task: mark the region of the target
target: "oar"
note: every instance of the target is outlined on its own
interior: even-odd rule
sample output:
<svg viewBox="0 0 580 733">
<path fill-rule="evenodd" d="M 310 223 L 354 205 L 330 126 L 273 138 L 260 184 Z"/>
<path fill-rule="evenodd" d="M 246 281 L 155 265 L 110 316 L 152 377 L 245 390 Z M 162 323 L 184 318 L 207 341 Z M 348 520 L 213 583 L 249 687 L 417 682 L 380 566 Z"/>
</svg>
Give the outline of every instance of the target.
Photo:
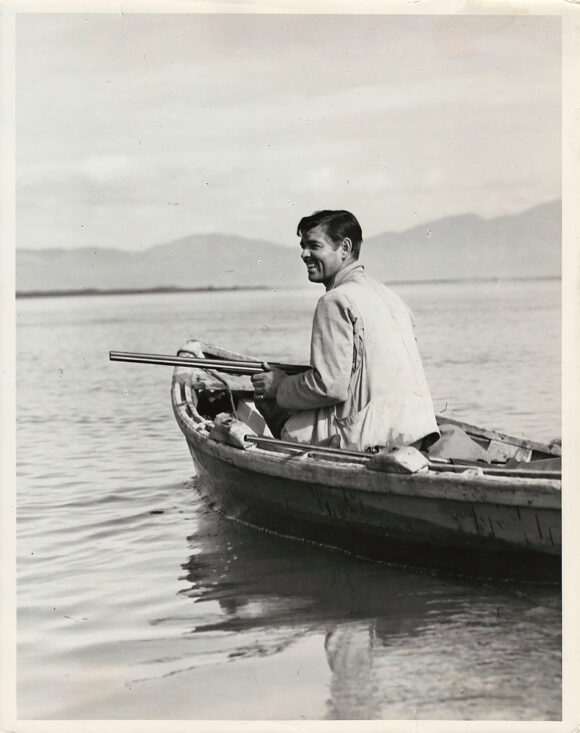
<svg viewBox="0 0 580 733">
<path fill-rule="evenodd" d="M 248 360 L 233 360 L 200 358 L 130 352 L 109 351 L 109 357 L 110 361 L 116 361 L 136 363 L 191 367 L 224 371 L 237 374 L 249 375 L 264 371 L 264 362 Z M 295 374 L 307 371 L 310 367 L 305 365 L 268 362 L 270 366 L 280 369 L 288 374 Z"/>
</svg>

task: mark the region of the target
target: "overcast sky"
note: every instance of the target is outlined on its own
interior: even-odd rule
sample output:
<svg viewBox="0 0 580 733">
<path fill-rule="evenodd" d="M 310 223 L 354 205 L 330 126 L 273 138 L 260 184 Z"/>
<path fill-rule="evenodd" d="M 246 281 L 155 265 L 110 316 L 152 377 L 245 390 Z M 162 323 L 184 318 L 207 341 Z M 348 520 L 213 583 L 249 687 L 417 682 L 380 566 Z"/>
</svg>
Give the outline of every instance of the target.
<svg viewBox="0 0 580 733">
<path fill-rule="evenodd" d="M 116 247 L 136 250 L 197 232 L 227 232 L 294 245 L 297 219 L 319 208 L 348 208 L 359 217 L 365 236 L 402 229 L 443 216 L 471 212 L 487 217 L 516 212 L 561 196 L 560 17 L 536 16 L 102 15 L 19 15 L 16 26 L 17 178 L 17 246 L 24 248 L 67 247 Z"/>
</svg>

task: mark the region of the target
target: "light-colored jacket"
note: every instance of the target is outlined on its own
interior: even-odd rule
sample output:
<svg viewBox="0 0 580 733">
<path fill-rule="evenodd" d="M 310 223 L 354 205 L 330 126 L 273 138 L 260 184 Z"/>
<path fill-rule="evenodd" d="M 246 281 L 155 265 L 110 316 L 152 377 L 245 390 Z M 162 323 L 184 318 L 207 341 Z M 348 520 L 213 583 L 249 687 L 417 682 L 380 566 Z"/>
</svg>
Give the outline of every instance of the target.
<svg viewBox="0 0 580 733">
<path fill-rule="evenodd" d="M 402 300 L 388 288 L 367 276 L 362 265 L 354 263 L 340 271 L 330 289 L 319 299 L 314 315 L 311 343 L 311 369 L 301 374 L 285 377 L 280 384 L 276 398 L 279 406 L 297 412 L 285 423 L 282 439 L 318 444 L 326 442 L 334 435 L 340 436 L 340 447 L 359 450 L 376 445 L 409 445 L 438 430 L 431 399 L 416 341 L 412 314 Z"/>
</svg>

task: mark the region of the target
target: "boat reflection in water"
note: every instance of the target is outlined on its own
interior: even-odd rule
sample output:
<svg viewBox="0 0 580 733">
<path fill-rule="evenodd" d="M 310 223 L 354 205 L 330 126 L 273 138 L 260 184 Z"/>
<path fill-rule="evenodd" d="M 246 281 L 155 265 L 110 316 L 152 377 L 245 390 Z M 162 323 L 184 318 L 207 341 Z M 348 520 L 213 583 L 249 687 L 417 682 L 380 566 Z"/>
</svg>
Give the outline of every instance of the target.
<svg viewBox="0 0 580 733">
<path fill-rule="evenodd" d="M 318 636 L 320 654 L 325 654 L 328 672 L 325 706 L 327 719 L 489 718 L 553 719 L 560 716 L 560 596 L 558 586 L 470 579 L 368 561 L 312 544 L 276 535 L 233 521 L 201 505 L 194 533 L 188 538 L 193 554 L 184 566 L 188 587 L 183 592 L 208 609 L 191 633 L 204 635 L 219 634 L 228 636 L 228 661 L 281 654 L 293 645 Z"/>
</svg>

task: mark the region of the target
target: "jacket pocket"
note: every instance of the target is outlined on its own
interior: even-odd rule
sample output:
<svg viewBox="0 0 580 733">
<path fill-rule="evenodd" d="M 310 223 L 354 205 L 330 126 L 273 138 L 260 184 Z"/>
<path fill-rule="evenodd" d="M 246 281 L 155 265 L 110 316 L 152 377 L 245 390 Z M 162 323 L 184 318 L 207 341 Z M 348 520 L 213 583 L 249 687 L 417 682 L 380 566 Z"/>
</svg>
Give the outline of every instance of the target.
<svg viewBox="0 0 580 733">
<path fill-rule="evenodd" d="M 346 449 L 355 450 L 365 450 L 365 448 L 375 443 L 374 412 L 371 401 L 364 408 L 350 415 L 343 417 L 334 416 L 334 423 L 341 440 L 341 447 Z"/>
<path fill-rule="evenodd" d="M 350 428 L 355 425 L 359 423 L 364 419 L 367 414 L 369 410 L 370 404 L 370 400 L 362 409 L 344 417 L 340 417 L 335 414 L 334 416 L 334 420 L 337 425 L 343 428 Z"/>
</svg>

